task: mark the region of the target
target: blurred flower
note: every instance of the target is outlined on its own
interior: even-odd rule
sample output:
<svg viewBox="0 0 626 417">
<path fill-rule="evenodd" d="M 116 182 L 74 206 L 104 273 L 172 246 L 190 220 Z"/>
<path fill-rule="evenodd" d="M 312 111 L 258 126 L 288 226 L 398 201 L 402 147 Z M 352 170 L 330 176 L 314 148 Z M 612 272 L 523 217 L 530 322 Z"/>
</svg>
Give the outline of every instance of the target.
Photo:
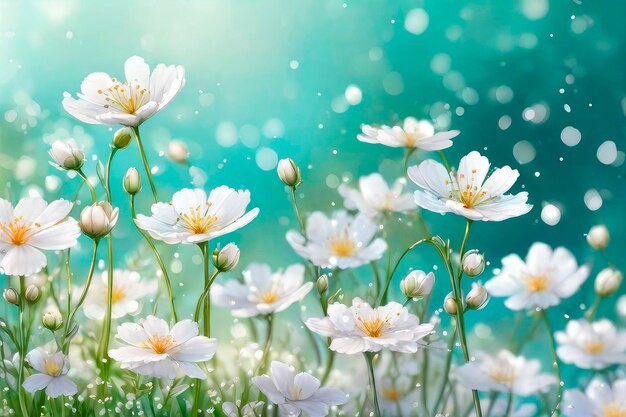
<svg viewBox="0 0 626 417">
<path fill-rule="evenodd" d="M 435 151 L 450 148 L 453 144 L 451 140 L 461 132 L 457 130 L 436 133 L 433 124 L 426 120 L 419 121 L 412 117 L 407 117 L 404 121 L 402 127 L 398 126 L 391 127 L 384 125 L 379 128 L 376 128 L 369 125 L 363 125 L 362 130 L 363 134 L 357 135 L 357 139 L 362 142 L 386 145 L 390 147 L 402 147 L 415 148 L 427 151 Z"/>
<path fill-rule="evenodd" d="M 455 299 L 454 296 L 453 292 L 449 292 L 446 296 L 444 300 L 443 307 L 446 312 L 450 315 L 452 316 L 456 315 L 459 309 Z"/>
<path fill-rule="evenodd" d="M 532 403 L 524 403 L 517 406 L 515 399 L 511 400 L 513 401 L 507 415 L 508 404 L 508 400 L 504 398 L 499 398 L 492 404 L 490 398 L 483 398 L 480 402 L 483 415 L 487 415 L 489 410 L 491 410 L 489 416 L 494 417 L 532 417 L 536 415 L 537 411 L 537 406 Z M 475 413 L 473 410 L 469 417 L 476 417 Z"/>
<path fill-rule="evenodd" d="M 80 226 L 84 234 L 85 234 L 93 239 L 99 239 L 109 234 L 116 224 L 118 219 L 119 212 L 119 208 L 113 208 L 109 202 L 105 201 L 101 201 L 85 207 L 81 212 L 80 217 Z"/>
<path fill-rule="evenodd" d="M 33 393 L 44 389 L 47 396 L 54 398 L 58 397 L 62 395 L 69 396 L 77 393 L 78 389 L 75 383 L 70 379 L 66 375 L 68 371 L 68 357 L 60 352 L 52 354 L 47 353 L 42 349 L 38 348 L 29 352 L 26 356 L 26 361 L 38 372 L 30 376 L 23 382 L 23 386 L 26 391 Z"/>
<path fill-rule="evenodd" d="M 142 57 L 132 56 L 125 63 L 125 72 L 126 82 L 121 82 L 103 72 L 90 73 L 81 84 L 81 91 L 76 99 L 66 92 L 62 103 L 66 111 L 79 120 L 86 123 L 95 124 L 122 125 L 136 127 L 159 111 L 166 107 L 179 92 L 185 84 L 184 68 L 180 66 L 158 64 L 150 75 L 150 69 Z"/>
<path fill-rule="evenodd" d="M 484 256 L 475 249 L 466 252 L 463 257 L 462 262 L 463 271 L 467 276 L 472 278 L 478 276 L 484 272 L 485 266 L 485 261 Z"/>
<path fill-rule="evenodd" d="M 316 282 L 317 290 L 320 295 L 323 294 L 328 290 L 329 286 L 329 279 L 327 274 L 322 274 L 317 280 Z"/>
<path fill-rule="evenodd" d="M 526 204 L 528 197 L 528 192 L 521 192 L 515 195 L 511 194 L 505 194 L 515 183 L 519 175 L 518 171 L 512 169 L 508 166 L 497 168 L 488 176 L 490 165 L 488 159 L 474 150 L 461 159 L 458 170 L 450 172 L 441 164 L 431 159 L 409 168 L 408 177 L 422 189 L 415 192 L 415 201 L 422 208 L 439 213 L 451 212 L 471 220 L 494 221 L 500 221 L 526 214 L 532 209 L 532 205 Z"/>
<path fill-rule="evenodd" d="M 412 379 L 407 375 L 400 374 L 391 378 L 385 378 L 377 385 L 378 395 L 382 412 L 388 415 L 398 415 L 409 416 L 416 407 L 415 404 L 416 393 L 414 384 L 412 384 Z"/>
<path fill-rule="evenodd" d="M 178 140 L 174 140 L 169 142 L 167 152 L 167 156 L 174 162 L 182 164 L 186 164 L 188 160 L 189 151 L 186 145 L 183 141 Z"/>
<path fill-rule="evenodd" d="M 596 377 L 588 385 L 584 393 L 578 389 L 569 390 L 565 391 L 562 410 L 563 414 L 569 417 L 587 417 L 591 416 L 612 417 L 620 417 L 626 415 L 626 379 L 617 379 L 611 384 Z"/>
<path fill-rule="evenodd" d="M 117 319 L 129 315 L 137 314 L 141 309 L 141 302 L 146 298 L 152 296 L 156 293 L 158 285 L 157 280 L 141 280 L 140 274 L 135 271 L 119 269 L 114 269 L 113 273 L 112 306 L 112 318 Z M 101 275 L 101 280 L 94 282 L 90 288 L 84 303 L 83 308 L 85 315 L 92 320 L 99 320 L 104 319 L 108 297 L 108 271 L 103 271 Z"/>
<path fill-rule="evenodd" d="M 424 271 L 418 270 L 413 270 L 400 282 L 400 287 L 401 291 L 407 298 L 411 298 L 417 300 L 431 293 L 435 282 L 435 277 L 434 273 L 430 272 L 427 275 Z"/>
<path fill-rule="evenodd" d="M 596 225 L 591 228 L 588 233 L 586 239 L 590 246 L 597 250 L 604 250 L 608 245 L 610 236 L 607 228 L 603 225 Z"/>
<path fill-rule="evenodd" d="M 131 166 L 127 171 L 123 179 L 123 187 L 124 191 L 130 195 L 136 195 L 140 191 L 141 187 L 141 178 L 136 168 Z"/>
<path fill-rule="evenodd" d="M 357 210 L 371 217 L 380 214 L 395 212 L 404 213 L 416 209 L 416 205 L 411 193 L 402 193 L 407 181 L 403 178 L 396 179 L 391 188 L 380 174 L 374 173 L 370 175 L 359 178 L 359 189 L 354 189 L 345 184 L 341 184 L 338 189 L 339 193 L 344 199 L 344 206 L 350 210 Z"/>
<path fill-rule="evenodd" d="M 30 303 L 34 303 L 38 301 L 40 296 L 40 291 L 38 287 L 34 285 L 29 285 L 26 289 L 25 293 L 24 294 L 26 301 Z"/>
<path fill-rule="evenodd" d="M 345 404 L 347 400 L 346 395 L 338 389 L 326 387 L 320 388 L 320 381 L 310 374 L 303 372 L 296 374 L 288 365 L 274 360 L 271 364 L 272 375 L 255 376 L 251 380 L 271 402 L 277 405 L 282 412 L 291 416 L 298 416 L 303 412 L 312 417 L 323 417 L 328 415 L 330 406 Z"/>
<path fill-rule="evenodd" d="M 286 184 L 287 186 L 295 188 L 302 182 L 300 169 L 296 164 L 291 158 L 282 159 L 278 162 L 277 171 L 278 175 L 282 182 Z"/>
<path fill-rule="evenodd" d="M 555 339 L 558 343 L 557 354 L 564 363 L 570 363 L 584 369 L 603 369 L 613 365 L 626 363 L 626 330 L 617 330 L 613 323 L 607 319 L 591 322 L 582 319 L 568 321 L 565 332 L 559 331 L 555 333 Z"/>
<path fill-rule="evenodd" d="M 43 250 L 62 250 L 74 246 L 80 233 L 80 229 L 76 220 L 68 216 L 73 206 L 71 202 L 62 199 L 53 201 L 49 204 L 40 198 L 23 198 L 14 208 L 9 201 L 0 198 L 0 268 L 5 275 L 30 275 L 38 272 L 47 265 L 47 260 Z"/>
<path fill-rule="evenodd" d="M 595 292 L 602 297 L 608 297 L 614 294 L 619 288 L 623 280 L 623 275 L 621 271 L 609 267 L 604 269 L 598 273 L 595 280 L 594 285 Z"/>
<path fill-rule="evenodd" d="M 332 342 L 329 348 L 340 353 L 353 354 L 367 352 L 377 352 L 383 349 L 387 349 L 391 351 L 407 353 L 415 353 L 422 339 L 432 333 L 434 326 L 430 324 L 420 324 L 418 317 L 410 313 L 400 303 L 392 302 L 384 306 L 374 308 L 358 297 L 353 299 L 351 308 L 339 303 L 334 303 L 328 306 L 328 316 L 321 319 L 313 318 L 306 320 L 305 324 L 310 330 L 323 336 L 332 338 Z"/>
<path fill-rule="evenodd" d="M 234 317 L 251 317 L 260 314 L 268 314 L 280 312 L 286 309 L 294 303 L 303 299 L 313 287 L 313 283 L 309 282 L 303 284 L 305 271 L 303 265 L 295 264 L 286 268 L 284 272 L 279 270 L 273 274 L 268 264 L 251 263 L 243 273 L 244 283 L 233 280 L 227 281 L 223 286 L 217 283 L 212 286 L 212 301 L 217 305 L 231 309 Z"/>
<path fill-rule="evenodd" d="M 547 308 L 559 304 L 561 299 L 568 298 L 574 294 L 588 277 L 590 270 L 586 265 L 579 267 L 573 255 L 567 249 L 560 247 L 553 250 L 546 244 L 538 242 L 532 245 L 524 262 L 518 255 L 514 254 L 509 255 L 502 259 L 502 272 L 486 283 L 486 287 L 490 294 L 497 297 L 508 297 L 504 304 L 510 309 L 515 310 L 538 308 Z"/>
<path fill-rule="evenodd" d="M 56 140 L 52 144 L 48 153 L 54 161 L 50 164 L 61 170 L 77 170 L 81 168 L 85 160 L 84 154 L 81 148 L 76 143 L 74 140 L 71 139 L 65 142 Z"/>
<path fill-rule="evenodd" d="M 19 305 L 20 303 L 20 296 L 18 292 L 13 288 L 10 287 L 3 290 L 3 297 L 7 303 L 14 305 Z"/>
<path fill-rule="evenodd" d="M 306 227 L 306 238 L 294 230 L 290 230 L 286 236 L 287 241 L 299 255 L 309 260 L 317 266 L 343 269 L 357 267 L 379 259 L 387 249 L 387 244 L 384 240 L 379 238 L 373 240 L 378 228 L 367 216 L 360 214 L 354 217 L 343 211 L 335 211 L 331 219 L 321 212 L 314 212 L 307 218 Z"/>
<path fill-rule="evenodd" d="M 190 319 L 179 321 L 170 330 L 166 321 L 150 315 L 145 319 L 141 320 L 139 324 L 135 323 L 125 323 L 117 327 L 117 336 L 126 346 L 109 350 L 109 357 L 121 363 L 121 369 L 128 369 L 141 375 L 172 379 L 182 374 L 193 378 L 206 379 L 206 375 L 196 362 L 205 362 L 212 358 L 216 351 L 217 344 L 216 339 L 211 339 L 204 336 L 198 336 L 198 324 Z"/>
<path fill-rule="evenodd" d="M 476 310 L 480 310 L 486 306 L 489 300 L 489 294 L 485 287 L 481 285 L 476 283 L 472 283 L 472 287 L 466 297 L 465 301 L 468 308 Z"/>
<path fill-rule="evenodd" d="M 536 360 L 528 360 L 522 356 L 516 356 L 508 350 L 501 350 L 494 356 L 481 351 L 476 354 L 477 360 L 460 366 L 456 371 L 456 375 L 462 384 L 471 389 L 486 391 L 511 392 L 515 395 L 528 396 L 544 390 L 556 382 L 553 375 L 545 373 L 540 373 L 540 362 Z"/>
<path fill-rule="evenodd" d="M 240 257 L 240 251 L 237 245 L 233 243 L 229 243 L 221 249 L 215 249 L 213 253 L 213 264 L 218 270 L 222 272 L 226 272 L 230 271 L 236 267 L 239 261 Z"/>
<path fill-rule="evenodd" d="M 265 403 L 261 401 L 254 401 L 241 406 L 241 407 L 234 403 L 230 402 L 224 402 L 222 405 L 222 410 L 226 417 L 256 417 L 262 415 L 262 407 Z"/>
<path fill-rule="evenodd" d="M 146 231 L 155 239 L 163 241 L 169 244 L 198 244 L 234 231 L 246 225 L 256 217 L 259 211 L 257 207 L 245 213 L 250 200 L 250 191 L 237 190 L 225 186 L 221 186 L 212 190 L 207 200 L 205 190 L 199 189 L 182 189 L 173 195 L 171 203 L 157 203 L 152 205 L 152 216 L 138 215 L 135 221 L 138 227 Z"/>
</svg>

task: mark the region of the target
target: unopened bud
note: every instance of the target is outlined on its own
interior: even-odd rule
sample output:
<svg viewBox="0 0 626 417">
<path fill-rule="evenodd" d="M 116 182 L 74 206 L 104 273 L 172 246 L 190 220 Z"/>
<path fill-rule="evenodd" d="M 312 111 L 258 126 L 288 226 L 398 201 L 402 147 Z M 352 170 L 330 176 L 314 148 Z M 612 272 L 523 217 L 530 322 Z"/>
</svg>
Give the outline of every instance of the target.
<svg viewBox="0 0 626 417">
<path fill-rule="evenodd" d="M 49 153 L 54 162 L 52 164 L 56 167 L 63 170 L 79 170 L 82 166 L 85 160 L 84 154 L 82 151 L 74 141 L 71 140 L 66 142 L 59 141 L 55 141 L 51 146 Z"/>
<path fill-rule="evenodd" d="M 86 207 L 81 211 L 79 224 L 82 230 L 85 234 L 94 239 L 99 239 L 109 234 L 114 227 L 117 221 L 119 212 L 119 208 L 113 208 L 109 202 L 101 201 Z"/>
<path fill-rule="evenodd" d="M 462 265 L 464 273 L 469 277 L 475 277 L 479 275 L 484 271 L 485 267 L 485 263 L 484 256 L 474 249 L 467 252 L 463 255 Z"/>
<path fill-rule="evenodd" d="M 58 330 L 62 327 L 63 323 L 62 316 L 58 311 L 54 310 L 50 310 L 43 315 L 42 322 L 43 326 L 48 329 L 52 331 Z"/>
<path fill-rule="evenodd" d="M 123 190 L 130 195 L 136 195 L 140 191 L 141 187 L 141 178 L 138 171 L 135 167 L 130 167 L 127 171 L 123 179 Z"/>
<path fill-rule="evenodd" d="M 466 298 L 466 303 L 468 308 L 472 309 L 477 310 L 484 308 L 487 304 L 489 300 L 489 294 L 483 285 L 473 283 L 471 289 Z"/>
<path fill-rule="evenodd" d="M 240 255 L 240 250 L 234 243 L 230 243 L 226 245 L 220 250 L 215 249 L 213 253 L 213 265 L 221 272 L 226 272 L 230 271 L 236 267 L 239 261 Z"/>
<path fill-rule="evenodd" d="M 40 291 L 38 287 L 34 285 L 29 285 L 26 289 L 25 293 L 24 293 L 26 301 L 30 303 L 34 303 L 38 300 L 40 295 Z"/>
<path fill-rule="evenodd" d="M 452 292 L 450 292 L 446 297 L 443 304 L 444 309 L 448 314 L 452 316 L 456 316 L 458 309 L 456 301 Z"/>
<path fill-rule="evenodd" d="M 428 295 L 431 293 L 435 282 L 435 277 L 432 272 L 426 273 L 420 270 L 414 270 L 407 275 L 400 283 L 400 288 L 403 294 L 408 298 L 416 300 Z"/>
<path fill-rule="evenodd" d="M 587 241 L 591 247 L 597 250 L 604 250 L 608 245 L 610 236 L 607 228 L 603 225 L 597 225 L 592 227 L 589 231 L 587 235 Z"/>
<path fill-rule="evenodd" d="M 323 273 L 317 280 L 316 284 L 318 292 L 321 295 L 325 293 L 328 290 L 329 286 L 329 280 L 327 275 Z"/>
<path fill-rule="evenodd" d="M 179 140 L 174 140 L 168 143 L 167 156 L 173 161 L 177 163 L 186 164 L 188 159 L 189 153 L 188 149 L 185 143 Z"/>
<path fill-rule="evenodd" d="M 623 275 L 621 271 L 611 268 L 605 268 L 597 275 L 594 284 L 594 288 L 597 294 L 602 297 L 608 297 L 612 295 L 617 291 L 621 284 L 623 280 Z"/>
<path fill-rule="evenodd" d="M 128 127 L 122 127 L 115 132 L 113 139 L 113 146 L 118 149 L 123 149 L 127 147 L 130 143 L 132 141 L 133 135 L 132 129 Z"/>
<path fill-rule="evenodd" d="M 278 164 L 277 170 L 279 178 L 287 185 L 290 187 L 297 187 L 301 182 L 301 175 L 299 167 L 296 164 L 291 158 L 286 158 L 280 160 Z"/>
<path fill-rule="evenodd" d="M 3 296 L 6 302 L 10 304 L 17 305 L 21 304 L 20 303 L 20 296 L 16 290 L 12 288 L 8 288 L 3 291 Z"/>
</svg>

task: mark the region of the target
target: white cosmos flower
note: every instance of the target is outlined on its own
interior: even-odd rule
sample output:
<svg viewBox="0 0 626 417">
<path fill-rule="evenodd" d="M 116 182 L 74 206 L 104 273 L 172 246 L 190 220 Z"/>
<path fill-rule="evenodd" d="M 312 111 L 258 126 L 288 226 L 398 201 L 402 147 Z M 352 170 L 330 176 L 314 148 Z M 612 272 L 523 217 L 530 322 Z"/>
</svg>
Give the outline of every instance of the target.
<svg viewBox="0 0 626 417">
<path fill-rule="evenodd" d="M 273 273 L 268 264 L 252 263 L 243 273 L 243 283 L 233 280 L 228 281 L 224 285 L 214 284 L 212 288 L 213 301 L 217 305 L 231 309 L 234 316 L 239 317 L 251 317 L 261 314 L 271 314 L 285 310 L 295 302 L 302 300 L 313 287 L 313 282 L 304 283 L 304 265 L 296 264 L 287 267 L 284 271 L 280 270 Z"/>
<path fill-rule="evenodd" d="M 558 344 L 557 353 L 562 362 L 573 364 L 580 368 L 589 369 L 603 369 L 613 365 L 626 363 L 626 330 L 618 330 L 610 320 L 602 319 L 591 323 L 582 319 L 569 321 L 564 332 L 560 331 L 555 333 L 555 339 Z"/>
<path fill-rule="evenodd" d="M 494 356 L 481 351 L 476 354 L 477 360 L 460 366 L 456 371 L 456 375 L 462 384 L 471 389 L 485 391 L 511 392 L 515 395 L 528 396 L 545 389 L 556 382 L 553 375 L 540 372 L 541 363 L 537 360 L 528 360 L 522 356 L 516 356 L 508 350 L 501 350 Z"/>
<path fill-rule="evenodd" d="M 351 308 L 339 303 L 335 303 L 328 306 L 328 316 L 321 319 L 313 318 L 306 320 L 305 324 L 310 330 L 323 336 L 332 338 L 332 342 L 329 348 L 340 353 L 353 354 L 367 352 L 377 352 L 383 349 L 406 353 L 415 353 L 422 339 L 432 333 L 434 326 L 430 324 L 420 324 L 418 317 L 410 313 L 401 304 L 394 302 L 373 309 L 368 303 L 357 297 L 353 299 Z"/>
<path fill-rule="evenodd" d="M 357 210 L 371 217 L 381 213 L 389 213 L 393 212 L 404 213 L 416 209 L 416 205 L 411 193 L 402 193 L 406 185 L 406 180 L 402 178 L 397 179 L 390 188 L 387 183 L 381 175 L 376 173 L 359 178 L 359 189 L 354 189 L 345 184 L 340 185 L 338 189 L 340 194 L 344 199 L 344 206 L 350 210 Z"/>
<path fill-rule="evenodd" d="M 619 379 L 610 384 L 598 378 L 594 378 L 587 387 L 584 393 L 580 389 L 569 390 L 565 391 L 562 409 L 563 414 L 569 417 L 621 417 L 626 416 L 626 379 Z"/>
<path fill-rule="evenodd" d="M 71 202 L 62 199 L 53 201 L 49 204 L 41 198 L 23 198 L 14 208 L 9 201 L 0 198 L 0 268 L 5 275 L 30 275 L 38 272 L 47 265 L 47 260 L 43 250 L 62 250 L 74 246 L 80 233 L 80 229 L 76 220 L 68 216 L 73 206 Z"/>
<path fill-rule="evenodd" d="M 526 204 L 528 197 L 528 192 L 521 192 L 515 195 L 511 194 L 505 194 L 515 183 L 519 175 L 518 171 L 506 166 L 496 169 L 488 176 L 490 165 L 489 160 L 474 150 L 462 158 L 457 171 L 450 172 L 440 163 L 430 159 L 408 169 L 408 177 L 422 189 L 415 192 L 415 201 L 422 208 L 442 214 L 451 212 L 471 220 L 492 221 L 500 221 L 526 214 L 532 209 L 532 205 Z"/>
<path fill-rule="evenodd" d="M 435 133 L 435 129 L 431 122 L 424 120 L 419 121 L 412 117 L 407 117 L 404 121 L 402 126 L 395 126 L 391 127 L 384 125 L 379 128 L 373 127 L 369 125 L 363 125 L 362 130 L 363 134 L 357 135 L 357 139 L 362 142 L 386 145 L 390 147 L 400 147 L 415 148 L 427 151 L 437 151 L 451 147 L 453 143 L 451 139 L 457 136 L 461 132 L 457 130 Z"/>
<path fill-rule="evenodd" d="M 326 387 L 320 388 L 320 381 L 310 374 L 303 372 L 296 374 L 288 365 L 274 360 L 271 364 L 272 375 L 255 376 L 251 380 L 271 402 L 277 405 L 282 412 L 291 416 L 299 416 L 303 411 L 310 417 L 323 417 L 328 415 L 330 406 L 339 405 L 347 402 L 346 395 L 338 389 Z"/>
<path fill-rule="evenodd" d="M 55 398 L 63 395 L 68 396 L 77 393 L 77 386 L 71 379 L 66 376 L 69 369 L 67 356 L 60 352 L 49 354 L 39 347 L 27 353 L 25 360 L 38 372 L 30 376 L 22 383 L 25 390 L 31 393 L 45 389 L 46 395 Z"/>
<path fill-rule="evenodd" d="M 135 221 L 138 227 L 146 231 L 154 238 L 170 244 L 198 244 L 234 231 L 246 225 L 256 217 L 259 210 L 255 208 L 245 213 L 250 200 L 250 191 L 235 190 L 226 186 L 221 186 L 212 190 L 208 197 L 203 189 L 182 189 L 174 194 L 170 203 L 158 203 L 151 205 L 152 216 L 138 215 Z"/>
<path fill-rule="evenodd" d="M 286 236 L 287 241 L 299 255 L 309 260 L 317 266 L 345 269 L 357 267 L 375 260 L 380 259 L 387 248 L 386 242 L 380 238 L 373 239 L 378 229 L 374 222 L 364 214 L 359 214 L 354 217 L 343 211 L 335 211 L 331 218 L 320 212 L 314 212 L 307 218 L 306 231 L 306 238 L 294 230 L 290 230 Z"/>
<path fill-rule="evenodd" d="M 487 282 L 485 286 L 490 295 L 497 297 L 508 297 L 504 304 L 510 309 L 517 310 L 539 308 L 544 309 L 559 304 L 562 299 L 568 298 L 574 294 L 588 277 L 590 270 L 587 264 L 579 267 L 575 258 L 567 249 L 560 247 L 553 249 L 546 244 L 538 242 L 531 246 L 525 261 L 515 254 L 509 255 L 502 259 L 502 269 L 499 275 Z"/>
<path fill-rule="evenodd" d="M 112 310 L 112 317 L 115 319 L 138 313 L 141 309 L 143 299 L 151 296 L 155 294 L 157 290 L 158 284 L 156 280 L 148 280 L 142 281 L 139 273 L 135 271 L 115 269 L 113 273 Z M 86 316 L 93 320 L 100 320 L 104 318 L 107 304 L 108 282 L 108 275 L 107 271 L 103 271 L 101 275 L 101 280 L 93 283 L 90 288 L 84 303 L 83 309 Z"/>
<path fill-rule="evenodd" d="M 83 81 L 81 85 L 81 93 L 77 93 L 78 99 L 73 98 L 68 92 L 64 93 L 63 106 L 68 113 L 85 123 L 114 125 L 137 126 L 167 106 L 183 87 L 185 83 L 184 67 L 180 66 L 158 64 L 150 75 L 150 69 L 142 57 L 132 56 L 125 63 L 125 82 L 101 72 L 91 73 Z"/>
<path fill-rule="evenodd" d="M 206 375 L 197 363 L 207 361 L 212 358 L 216 351 L 217 340 L 203 336 L 199 336 L 198 324 L 190 319 L 179 321 L 170 329 L 166 321 L 150 315 L 139 323 L 125 323 L 117 327 L 117 338 L 127 346 L 109 350 L 109 357 L 121 363 L 121 369 L 128 369 L 139 374 L 162 378 L 173 379 L 181 374 L 194 378 L 205 379 Z"/>
</svg>

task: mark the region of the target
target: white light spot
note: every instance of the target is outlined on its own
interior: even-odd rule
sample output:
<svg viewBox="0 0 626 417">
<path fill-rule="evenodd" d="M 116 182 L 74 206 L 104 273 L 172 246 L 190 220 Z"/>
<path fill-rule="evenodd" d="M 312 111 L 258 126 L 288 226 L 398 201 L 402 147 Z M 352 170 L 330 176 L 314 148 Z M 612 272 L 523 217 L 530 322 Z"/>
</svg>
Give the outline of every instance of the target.
<svg viewBox="0 0 626 417">
<path fill-rule="evenodd" d="M 299 62 L 296 60 L 291 60 L 289 64 L 289 65 L 292 70 L 296 70 L 299 66 Z"/>
<path fill-rule="evenodd" d="M 501 130 L 505 130 L 508 129 L 511 125 L 512 121 L 511 117 L 507 115 L 502 115 L 498 121 L 498 125 Z"/>
<path fill-rule="evenodd" d="M 568 146 L 572 147 L 578 145 L 582 139 L 581 132 L 577 129 L 571 126 L 567 126 L 561 131 L 560 137 L 563 143 Z"/>
<path fill-rule="evenodd" d="M 549 5 L 548 0 L 523 0 L 522 5 L 522 12 L 528 19 L 533 20 L 537 20 L 545 17 L 549 9 Z"/>
<path fill-rule="evenodd" d="M 556 206 L 552 204 L 545 204 L 541 212 L 541 218 L 543 222 L 550 226 L 554 226 L 559 223 L 561 217 L 561 213 L 560 209 Z"/>
<path fill-rule="evenodd" d="M 216 140 L 219 145 L 223 147 L 232 147 L 237 143 L 238 139 L 237 128 L 234 123 L 230 122 L 221 122 L 217 127 L 215 132 Z"/>
<path fill-rule="evenodd" d="M 404 26 L 407 31 L 415 35 L 419 35 L 423 33 L 427 28 L 429 23 L 429 17 L 427 13 L 424 9 L 416 8 L 409 11 L 405 18 Z"/>
<path fill-rule="evenodd" d="M 533 145 L 527 141 L 523 140 L 516 143 L 513 148 L 513 154 L 515 158 L 520 164 L 524 164 L 529 163 L 534 160 L 536 155 L 536 151 Z"/>
<path fill-rule="evenodd" d="M 596 211 L 596 210 L 600 209 L 603 203 L 603 200 L 599 192 L 595 189 L 589 189 L 584 196 L 584 202 L 588 209 L 592 211 Z"/>
<path fill-rule="evenodd" d="M 383 87 L 386 92 L 390 95 L 395 96 L 400 95 L 404 90 L 404 84 L 403 79 L 400 73 L 396 72 L 390 72 L 384 77 L 383 82 Z"/>
<path fill-rule="evenodd" d="M 350 105 L 357 105 L 361 102 L 362 98 L 362 93 L 361 89 L 357 86 L 353 84 L 350 84 L 346 89 L 344 94 L 347 101 Z"/>
<path fill-rule="evenodd" d="M 271 170 L 275 168 L 278 162 L 278 158 L 277 154 L 273 149 L 266 147 L 262 147 L 257 150 L 255 158 L 256 162 L 260 169 L 267 171 Z"/>
<path fill-rule="evenodd" d="M 598 148 L 597 153 L 597 157 L 600 162 L 606 165 L 612 164 L 617 158 L 617 149 L 616 144 L 612 141 L 604 141 Z"/>
<path fill-rule="evenodd" d="M 514 93 L 512 89 L 509 87 L 505 85 L 500 85 L 502 86 L 497 87 L 495 91 L 495 96 L 497 101 L 502 104 L 506 104 L 510 102 L 511 102 L 514 97 Z"/>
<path fill-rule="evenodd" d="M 442 75 L 446 73 L 450 70 L 451 66 L 451 60 L 450 56 L 444 53 L 438 53 L 432 58 L 430 63 L 430 67 L 433 72 L 437 74 Z"/>
</svg>

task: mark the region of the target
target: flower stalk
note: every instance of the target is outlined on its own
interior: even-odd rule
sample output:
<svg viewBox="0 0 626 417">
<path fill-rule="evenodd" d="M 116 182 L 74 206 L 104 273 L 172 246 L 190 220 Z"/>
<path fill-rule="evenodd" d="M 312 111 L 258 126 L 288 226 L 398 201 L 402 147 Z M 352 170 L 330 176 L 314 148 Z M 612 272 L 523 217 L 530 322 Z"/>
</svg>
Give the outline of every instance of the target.
<svg viewBox="0 0 626 417">
<path fill-rule="evenodd" d="M 377 395 L 377 391 L 374 371 L 373 367 L 373 363 L 374 353 L 370 352 L 364 352 L 364 355 L 368 370 L 369 376 L 370 387 L 372 396 L 372 403 L 374 410 L 374 417 L 380 417 L 382 416 Z"/>
<path fill-rule="evenodd" d="M 151 171 L 150 167 L 141 139 L 138 126 L 131 127 L 132 128 L 140 154 L 150 185 L 154 200 L 156 204 L 159 200 L 156 188 L 153 180 Z"/>
</svg>

